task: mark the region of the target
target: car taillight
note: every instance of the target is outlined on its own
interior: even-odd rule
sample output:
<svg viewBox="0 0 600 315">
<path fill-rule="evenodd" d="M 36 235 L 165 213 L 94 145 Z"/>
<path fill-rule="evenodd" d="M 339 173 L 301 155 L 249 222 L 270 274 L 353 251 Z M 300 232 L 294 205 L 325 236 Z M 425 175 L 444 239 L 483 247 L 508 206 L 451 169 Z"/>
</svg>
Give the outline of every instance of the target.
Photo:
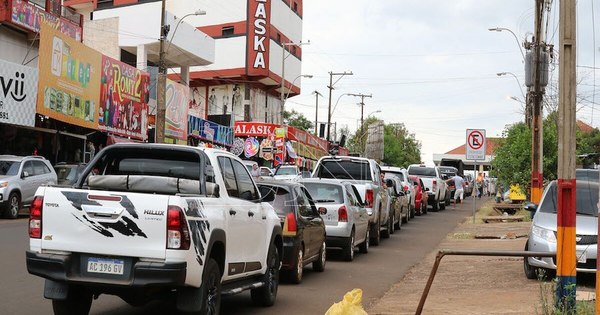
<svg viewBox="0 0 600 315">
<path fill-rule="evenodd" d="M 30 208 L 29 227 L 29 234 L 30 238 L 41 239 L 42 225 L 42 219 L 43 197 L 41 196 L 36 196 L 33 201 Z"/>
<path fill-rule="evenodd" d="M 365 193 L 365 201 L 367 205 L 368 208 L 373 208 L 374 198 L 373 190 L 371 189 L 367 189 Z"/>
<path fill-rule="evenodd" d="M 437 182 L 438 181 L 434 180 L 432 182 L 432 191 L 435 192 L 436 192 L 437 188 Z"/>
<path fill-rule="evenodd" d="M 295 236 L 297 231 L 297 224 L 295 215 L 292 211 L 286 215 L 286 218 L 284 224 L 284 228 L 283 235 L 286 236 Z"/>
<path fill-rule="evenodd" d="M 181 208 L 177 206 L 172 205 L 168 207 L 167 218 L 167 249 L 178 249 L 185 250 L 189 249 L 190 243 L 190 237 L 188 228 L 187 223 L 185 217 Z"/>
<path fill-rule="evenodd" d="M 338 222 L 348 222 L 348 217 L 347 208 L 343 204 L 338 210 Z"/>
</svg>

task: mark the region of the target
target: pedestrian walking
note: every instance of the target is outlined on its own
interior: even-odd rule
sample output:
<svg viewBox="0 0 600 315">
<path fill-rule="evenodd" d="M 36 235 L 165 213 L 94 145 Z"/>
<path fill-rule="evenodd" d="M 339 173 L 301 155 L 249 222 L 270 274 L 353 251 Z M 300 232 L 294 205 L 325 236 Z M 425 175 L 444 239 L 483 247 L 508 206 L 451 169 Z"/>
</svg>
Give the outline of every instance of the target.
<svg viewBox="0 0 600 315">
<path fill-rule="evenodd" d="M 464 198 L 464 180 L 462 177 L 458 175 L 454 175 L 454 176 L 446 181 L 449 185 L 453 180 L 455 188 L 454 197 L 456 203 L 461 203 Z"/>
</svg>

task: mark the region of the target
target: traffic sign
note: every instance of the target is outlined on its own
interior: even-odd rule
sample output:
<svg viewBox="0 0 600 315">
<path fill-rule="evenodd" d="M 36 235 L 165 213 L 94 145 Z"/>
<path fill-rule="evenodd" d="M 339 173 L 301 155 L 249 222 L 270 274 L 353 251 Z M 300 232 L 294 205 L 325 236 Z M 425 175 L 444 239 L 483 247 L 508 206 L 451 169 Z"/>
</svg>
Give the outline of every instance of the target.
<svg viewBox="0 0 600 315">
<path fill-rule="evenodd" d="M 485 160 L 486 144 L 486 133 L 485 129 L 466 129 L 466 160 Z"/>
</svg>

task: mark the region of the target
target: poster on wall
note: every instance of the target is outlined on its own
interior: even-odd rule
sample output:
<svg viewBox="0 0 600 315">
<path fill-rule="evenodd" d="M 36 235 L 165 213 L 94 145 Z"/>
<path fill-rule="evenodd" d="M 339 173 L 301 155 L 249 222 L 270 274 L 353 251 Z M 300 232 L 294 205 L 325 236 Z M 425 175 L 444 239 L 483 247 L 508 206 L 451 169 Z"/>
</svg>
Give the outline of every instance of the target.
<svg viewBox="0 0 600 315">
<path fill-rule="evenodd" d="M 149 74 L 119 61 L 106 56 L 102 56 L 101 79 L 101 87 L 99 111 L 98 125 L 100 130 L 124 136 L 145 140 L 147 136 L 147 101 L 149 97 L 149 86 L 150 78 Z"/>
<path fill-rule="evenodd" d="M 204 95 L 205 89 L 204 87 L 194 87 L 190 89 L 190 94 L 188 110 L 188 115 L 203 119 L 207 118 L 206 117 L 205 108 L 205 99 Z"/>
<path fill-rule="evenodd" d="M 0 60 L 0 123 L 3 123 L 26 126 L 34 126 L 35 122 L 36 104 L 36 96 L 38 81 L 38 69 Z"/>
<path fill-rule="evenodd" d="M 219 86 L 215 86 L 209 87 L 208 100 L 208 105 L 209 115 L 227 115 L 231 114 L 231 103 L 230 103 L 232 96 L 231 85 L 223 85 Z"/>
<path fill-rule="evenodd" d="M 97 109 L 100 91 L 100 70 L 102 55 L 98 52 L 67 36 L 43 23 L 41 27 L 39 51 L 48 52 L 39 55 L 39 77 L 37 101 L 37 113 L 68 123 L 96 130 L 98 126 L 97 115 Z"/>
<path fill-rule="evenodd" d="M 187 140 L 188 114 L 189 92 L 188 87 L 171 80 L 167 79 L 166 92 L 165 134 L 166 137 L 183 140 Z"/>
<path fill-rule="evenodd" d="M 38 33 L 40 32 L 42 24 L 47 24 L 54 29 L 58 30 L 63 33 L 78 41 L 81 41 L 82 30 L 79 26 L 65 19 L 53 14 L 47 12 L 43 9 L 31 4 L 24 0 L 12 0 L 11 22 L 25 28 Z"/>
</svg>

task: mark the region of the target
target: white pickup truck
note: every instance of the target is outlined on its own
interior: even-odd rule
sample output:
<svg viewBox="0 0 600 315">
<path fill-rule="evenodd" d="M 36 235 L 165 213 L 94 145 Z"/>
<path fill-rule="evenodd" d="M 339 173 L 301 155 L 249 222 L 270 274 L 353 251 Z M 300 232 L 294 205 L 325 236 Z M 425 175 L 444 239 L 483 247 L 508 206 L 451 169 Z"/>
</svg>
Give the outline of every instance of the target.
<svg viewBox="0 0 600 315">
<path fill-rule="evenodd" d="M 45 278 L 44 296 L 52 300 L 54 314 L 89 314 L 92 298 L 102 294 L 116 295 L 132 305 L 142 305 L 150 300 L 171 297 L 175 292 L 178 310 L 203 314 L 219 314 L 221 296 L 251 290 L 252 301 L 265 306 L 273 305 L 277 295 L 282 248 L 281 223 L 273 208 L 267 203 L 275 196 L 261 196 L 247 169 L 237 157 L 225 151 L 164 144 L 116 144 L 103 149 L 88 166 L 74 188 L 42 187 L 37 190 L 31 209 L 29 223 L 30 248 L 25 254 L 29 273 Z"/>
<path fill-rule="evenodd" d="M 434 211 L 440 210 L 444 210 L 446 206 L 450 204 L 450 193 L 447 186 L 445 177 L 440 172 L 438 166 L 430 167 L 420 164 L 412 164 L 407 169 L 409 175 L 415 175 L 420 177 L 427 191 L 428 197 L 428 204 L 431 205 Z"/>
</svg>

